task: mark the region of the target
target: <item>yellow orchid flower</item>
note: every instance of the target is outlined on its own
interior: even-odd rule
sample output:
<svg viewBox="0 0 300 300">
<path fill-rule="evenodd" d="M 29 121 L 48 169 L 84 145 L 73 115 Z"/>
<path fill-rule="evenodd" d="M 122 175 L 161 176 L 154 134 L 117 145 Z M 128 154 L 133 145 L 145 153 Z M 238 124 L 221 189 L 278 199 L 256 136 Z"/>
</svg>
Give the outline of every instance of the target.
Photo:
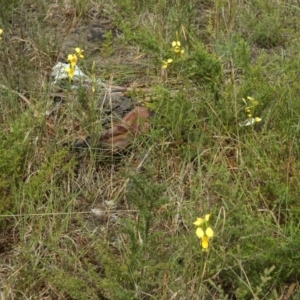
<svg viewBox="0 0 300 300">
<path fill-rule="evenodd" d="M 163 64 L 162 68 L 164 69 L 167 69 L 168 65 L 172 63 L 173 61 L 173 59 L 169 59 L 167 61 L 163 61 L 162 60 Z"/>
<path fill-rule="evenodd" d="M 174 52 L 178 53 L 182 50 L 180 49 L 181 45 L 180 41 L 174 41 L 173 40 L 172 45 L 174 49 Z"/>
<path fill-rule="evenodd" d="M 75 71 L 75 68 L 72 67 L 68 67 L 65 69 L 68 74 L 68 75 L 70 79 L 73 79 Z"/>
<path fill-rule="evenodd" d="M 196 227 L 197 225 L 196 234 L 199 239 L 201 239 L 200 245 L 202 246 L 202 250 L 205 251 L 207 251 L 209 247 L 209 240 L 214 236 L 214 232 L 212 228 L 209 226 L 210 214 L 207 214 L 203 217 L 205 218 L 196 218 L 198 219 L 194 222 L 193 223 Z"/>
<path fill-rule="evenodd" d="M 78 59 L 76 55 L 70 54 L 68 56 L 68 60 L 70 63 L 72 68 L 74 68 L 77 63 Z"/>
<path fill-rule="evenodd" d="M 247 106 L 245 107 L 245 111 L 248 117 L 248 119 L 243 122 L 241 122 L 240 121 L 239 126 L 243 127 L 244 126 L 249 126 L 261 121 L 262 119 L 259 117 L 254 117 L 256 109 L 256 108 L 259 104 L 259 101 L 255 100 L 253 97 L 248 96 L 246 101 L 243 97 L 242 100 Z M 247 104 L 247 101 L 248 100 L 249 101 Z"/>
<path fill-rule="evenodd" d="M 78 58 L 84 58 L 83 52 L 85 51 L 83 50 L 78 47 L 77 48 L 76 46 L 75 51 L 77 54 L 76 54 Z"/>
</svg>

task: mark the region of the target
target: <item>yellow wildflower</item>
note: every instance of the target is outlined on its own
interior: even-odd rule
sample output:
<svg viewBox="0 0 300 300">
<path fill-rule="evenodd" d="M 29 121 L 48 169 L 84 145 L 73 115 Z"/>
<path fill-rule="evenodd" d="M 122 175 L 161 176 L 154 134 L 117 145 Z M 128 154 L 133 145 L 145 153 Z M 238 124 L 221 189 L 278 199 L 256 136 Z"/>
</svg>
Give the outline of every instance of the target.
<svg viewBox="0 0 300 300">
<path fill-rule="evenodd" d="M 172 45 L 174 49 L 174 52 L 178 53 L 182 50 L 180 49 L 181 45 L 180 41 L 174 41 L 173 40 Z"/>
<path fill-rule="evenodd" d="M 75 51 L 77 54 L 76 54 L 78 58 L 84 58 L 83 52 L 85 51 L 83 50 L 78 47 L 77 48 L 76 46 Z"/>
<path fill-rule="evenodd" d="M 246 121 L 242 122 L 239 123 L 240 126 L 249 126 L 261 121 L 262 119 L 259 117 L 254 117 L 256 109 L 256 108 L 259 104 L 259 101 L 255 100 L 253 97 L 247 96 L 247 100 L 246 101 L 243 97 L 242 99 L 245 104 L 246 104 L 245 111 L 248 117 L 248 118 Z"/>
<path fill-rule="evenodd" d="M 68 61 L 69 61 L 72 68 L 74 68 L 77 63 L 78 59 L 76 55 L 70 54 L 68 56 Z"/>
<path fill-rule="evenodd" d="M 173 61 L 173 59 L 169 59 L 167 61 L 163 61 L 162 60 L 163 64 L 162 68 L 164 69 L 167 69 L 168 65 L 172 63 Z"/>
<path fill-rule="evenodd" d="M 207 251 L 207 250 L 209 246 L 209 240 L 214 236 L 214 232 L 212 228 L 209 226 L 210 214 L 206 214 L 204 218 L 197 218 L 197 220 L 193 223 L 196 227 L 197 225 L 196 233 L 197 237 L 201 239 L 201 241 L 200 243 L 202 247 L 203 251 Z"/>
<path fill-rule="evenodd" d="M 2 35 L 3 31 L 0 27 L 0 40 L 2 40 L 1 33 Z"/>
<path fill-rule="evenodd" d="M 72 79 L 74 76 L 75 70 L 75 66 L 74 69 L 71 65 L 71 67 L 67 67 L 66 69 L 66 73 L 67 72 L 70 79 Z"/>
</svg>

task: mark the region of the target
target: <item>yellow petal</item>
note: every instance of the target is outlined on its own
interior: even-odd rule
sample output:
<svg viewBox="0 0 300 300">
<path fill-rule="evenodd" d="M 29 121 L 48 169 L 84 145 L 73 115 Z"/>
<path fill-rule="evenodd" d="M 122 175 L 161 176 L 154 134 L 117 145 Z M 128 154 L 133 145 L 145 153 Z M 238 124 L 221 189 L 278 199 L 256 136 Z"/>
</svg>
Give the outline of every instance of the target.
<svg viewBox="0 0 300 300">
<path fill-rule="evenodd" d="M 206 249 L 209 247 L 209 241 L 208 237 L 204 236 L 202 239 L 202 246 L 205 250 Z"/>
<path fill-rule="evenodd" d="M 167 62 L 169 64 L 173 62 L 173 59 L 168 59 Z"/>
<path fill-rule="evenodd" d="M 202 229 L 198 227 L 196 231 L 196 235 L 200 238 L 204 237 L 204 233 L 203 229 Z"/>
<path fill-rule="evenodd" d="M 206 214 L 204 219 L 205 219 L 206 222 L 208 222 L 210 218 L 210 214 Z"/>
<path fill-rule="evenodd" d="M 168 67 L 168 63 L 166 61 L 162 61 L 163 63 L 162 68 L 165 69 Z"/>
<path fill-rule="evenodd" d="M 208 227 L 205 232 L 206 236 L 209 238 L 213 237 L 214 236 L 214 232 L 211 227 Z"/>
<path fill-rule="evenodd" d="M 256 117 L 255 120 L 255 122 L 260 122 L 262 119 L 258 117 Z"/>
<path fill-rule="evenodd" d="M 0 27 L 0 34 L 4 33 L 3 32 L 3 31 Z"/>
<path fill-rule="evenodd" d="M 204 220 L 201 218 L 197 218 L 197 219 L 193 224 L 197 226 L 201 226 L 203 224 Z"/>
<path fill-rule="evenodd" d="M 255 101 L 254 98 L 253 98 L 249 96 L 246 98 L 250 101 Z"/>
<path fill-rule="evenodd" d="M 177 46 L 176 45 L 176 41 L 173 41 L 172 44 L 173 47 Z"/>
</svg>

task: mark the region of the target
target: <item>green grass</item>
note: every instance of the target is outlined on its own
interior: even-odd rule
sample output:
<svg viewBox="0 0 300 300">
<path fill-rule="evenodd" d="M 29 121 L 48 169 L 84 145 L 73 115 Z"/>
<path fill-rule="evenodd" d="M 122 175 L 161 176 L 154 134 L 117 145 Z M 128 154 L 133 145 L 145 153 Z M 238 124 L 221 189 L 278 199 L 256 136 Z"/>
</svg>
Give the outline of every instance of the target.
<svg viewBox="0 0 300 300">
<path fill-rule="evenodd" d="M 0 47 L 0 123 L 2 134 L 0 145 L 0 299 L 20 299 L 158 299 L 235 299 L 299 299 L 300 202 L 298 193 L 300 186 L 299 105 L 299 52 L 300 8 L 296 1 L 214 1 L 178 0 L 74 1 L 52 4 L 42 1 L 0 1 L 0 27 L 3 31 Z M 93 94 L 88 86 L 75 91 L 65 88 L 54 88 L 49 75 L 53 66 L 79 46 L 84 49 L 85 58 L 78 63 L 84 71 L 113 84 L 147 88 L 146 92 L 133 91 L 132 95 L 154 111 L 149 132 L 136 138 L 127 152 L 116 156 L 94 149 L 71 152 L 64 144 L 74 142 L 79 136 L 97 134 L 102 129 L 99 93 Z M 214 234 L 208 251 L 203 253 L 192 222 L 209 213 Z M 245 128 L 238 125 L 248 118 L 243 100 L 249 96 L 258 101 L 254 116 L 263 120 Z M 103 40 L 87 40 L 90 28 L 100 27 L 106 34 Z M 177 55 L 170 44 L 179 39 L 185 55 Z M 174 59 L 166 70 L 162 71 L 162 60 Z M 59 94 L 64 98 L 61 104 L 53 100 Z M 99 216 L 90 210 L 97 209 Z"/>
</svg>

